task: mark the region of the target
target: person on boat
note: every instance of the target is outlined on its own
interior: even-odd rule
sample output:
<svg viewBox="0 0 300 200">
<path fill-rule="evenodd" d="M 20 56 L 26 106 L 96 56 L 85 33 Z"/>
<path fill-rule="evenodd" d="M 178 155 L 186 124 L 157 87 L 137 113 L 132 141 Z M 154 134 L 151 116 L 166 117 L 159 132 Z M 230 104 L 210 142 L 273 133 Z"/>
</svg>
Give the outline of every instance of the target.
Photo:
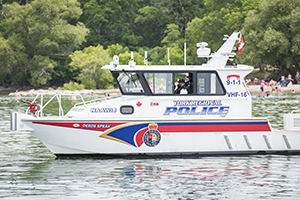
<svg viewBox="0 0 300 200">
<path fill-rule="evenodd" d="M 186 77 L 190 80 L 186 82 L 187 90 L 188 90 L 188 94 L 192 94 L 193 92 L 193 86 L 192 73 L 188 73 L 190 74 Z"/>
<path fill-rule="evenodd" d="M 178 82 L 178 87 L 174 92 L 174 94 L 188 94 L 188 92 L 186 84 L 184 79 L 180 79 Z"/>
</svg>

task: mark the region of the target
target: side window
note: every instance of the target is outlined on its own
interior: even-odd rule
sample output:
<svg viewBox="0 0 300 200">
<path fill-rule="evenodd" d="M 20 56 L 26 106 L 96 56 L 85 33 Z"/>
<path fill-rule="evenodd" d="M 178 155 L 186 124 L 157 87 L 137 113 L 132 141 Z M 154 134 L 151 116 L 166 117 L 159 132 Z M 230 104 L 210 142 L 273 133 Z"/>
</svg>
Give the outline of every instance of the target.
<svg viewBox="0 0 300 200">
<path fill-rule="evenodd" d="M 225 93 L 225 91 L 220 80 L 215 72 L 205 72 L 203 73 L 197 73 L 197 94 L 207 94 L 224 95 Z"/>
<path fill-rule="evenodd" d="M 173 90 L 172 77 L 173 77 L 172 73 L 144 73 L 144 75 L 150 88 L 152 93 L 155 94 L 173 94 Z"/>
</svg>

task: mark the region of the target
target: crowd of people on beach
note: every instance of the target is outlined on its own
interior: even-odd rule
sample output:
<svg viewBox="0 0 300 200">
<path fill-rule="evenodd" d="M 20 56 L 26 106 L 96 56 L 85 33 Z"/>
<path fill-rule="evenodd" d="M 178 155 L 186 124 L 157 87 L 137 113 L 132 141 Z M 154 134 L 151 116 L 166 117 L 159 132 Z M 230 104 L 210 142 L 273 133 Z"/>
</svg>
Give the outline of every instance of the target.
<svg viewBox="0 0 300 200">
<path fill-rule="evenodd" d="M 282 87 L 286 87 L 295 84 L 300 84 L 300 75 L 299 71 L 297 71 L 294 78 L 292 78 L 292 74 L 291 76 L 290 72 L 286 78 L 283 74 L 278 81 L 273 80 L 268 77 L 264 80 L 259 80 L 258 78 L 254 78 L 254 80 L 248 79 L 245 80 L 247 85 L 259 85 L 260 87 L 260 92 L 258 93 L 266 92 L 267 96 L 269 95 L 269 90 L 266 91 L 267 86 L 268 87 L 272 89 L 271 90 L 270 92 L 278 94 L 281 94 L 281 89 Z M 295 93 L 295 90 L 291 90 L 291 93 Z"/>
<path fill-rule="evenodd" d="M 273 80 L 268 77 L 264 80 L 259 80 L 258 78 L 254 78 L 253 82 L 251 79 L 246 79 L 245 81 L 247 85 L 248 86 L 252 85 L 256 85 L 260 87 L 258 94 L 258 97 L 266 97 L 273 96 L 269 93 L 271 93 L 279 95 L 282 93 L 282 87 L 287 87 L 293 85 L 300 85 L 300 75 L 299 71 L 297 71 L 294 77 L 294 79 L 290 73 L 289 73 L 287 77 L 286 78 L 283 74 L 278 81 Z M 296 93 L 295 89 L 291 88 L 290 91 L 290 93 L 294 94 Z M 285 104 L 287 103 L 287 102 L 286 98 L 283 98 L 282 102 L 280 103 Z M 300 99 L 299 102 L 300 104 Z"/>
<path fill-rule="evenodd" d="M 292 74 L 291 76 L 290 72 L 286 78 L 283 74 L 278 81 L 273 80 L 268 77 L 264 80 L 259 80 L 258 78 L 254 78 L 253 82 L 251 79 L 246 79 L 247 86 L 248 85 L 260 85 L 262 81 L 263 83 L 264 81 L 265 85 L 273 84 L 277 85 L 281 85 L 281 87 L 285 87 L 289 85 L 298 84 L 300 84 L 300 75 L 299 71 L 297 71 L 294 78 L 292 78 Z"/>
</svg>

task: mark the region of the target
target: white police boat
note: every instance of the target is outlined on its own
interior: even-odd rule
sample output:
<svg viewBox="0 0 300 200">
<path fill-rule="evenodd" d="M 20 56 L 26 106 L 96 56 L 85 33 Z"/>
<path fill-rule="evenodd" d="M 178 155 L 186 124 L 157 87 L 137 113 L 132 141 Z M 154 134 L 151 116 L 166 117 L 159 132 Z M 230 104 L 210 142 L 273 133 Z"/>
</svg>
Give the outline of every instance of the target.
<svg viewBox="0 0 300 200">
<path fill-rule="evenodd" d="M 43 111 L 47 104 L 39 105 L 35 102 L 28 103 L 31 107 L 24 113 L 11 113 L 11 130 L 28 130 L 41 141 L 57 156 L 156 156 L 216 155 L 287 154 L 300 154 L 300 114 L 291 113 L 284 116 L 285 130 L 273 130 L 266 118 L 255 118 L 251 116 L 251 96 L 244 82 L 244 77 L 252 71 L 254 67 L 243 65 L 227 65 L 228 59 L 234 56 L 233 49 L 239 38 L 239 32 L 234 32 L 225 42 L 217 52 L 211 55 L 206 43 L 198 43 L 199 48 L 197 52 L 199 57 L 211 57 L 206 64 L 200 65 L 176 66 L 170 64 L 165 66 L 137 66 L 132 59 L 127 66 L 118 65 L 118 59 L 115 55 L 113 62 L 103 68 L 111 71 L 122 93 L 122 97 L 101 101 L 84 102 L 75 106 L 64 116 L 60 103 L 60 96 L 56 94 L 50 100 L 57 98 L 59 102 L 60 116 L 45 116 Z M 189 94 L 174 94 L 176 79 L 186 78 L 187 74 L 191 76 Z"/>
</svg>

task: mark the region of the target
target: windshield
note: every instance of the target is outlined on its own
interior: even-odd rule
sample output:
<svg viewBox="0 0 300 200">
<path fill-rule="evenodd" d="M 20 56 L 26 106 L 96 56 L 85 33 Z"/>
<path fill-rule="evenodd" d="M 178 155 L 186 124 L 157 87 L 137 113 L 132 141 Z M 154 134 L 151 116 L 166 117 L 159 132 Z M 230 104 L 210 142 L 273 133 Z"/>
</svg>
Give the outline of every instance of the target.
<svg viewBox="0 0 300 200">
<path fill-rule="evenodd" d="M 134 72 L 117 72 L 119 73 L 115 73 L 116 78 L 118 82 L 123 93 L 131 93 L 129 94 L 138 93 L 144 93 L 144 91 L 138 78 L 138 75 Z"/>
</svg>

